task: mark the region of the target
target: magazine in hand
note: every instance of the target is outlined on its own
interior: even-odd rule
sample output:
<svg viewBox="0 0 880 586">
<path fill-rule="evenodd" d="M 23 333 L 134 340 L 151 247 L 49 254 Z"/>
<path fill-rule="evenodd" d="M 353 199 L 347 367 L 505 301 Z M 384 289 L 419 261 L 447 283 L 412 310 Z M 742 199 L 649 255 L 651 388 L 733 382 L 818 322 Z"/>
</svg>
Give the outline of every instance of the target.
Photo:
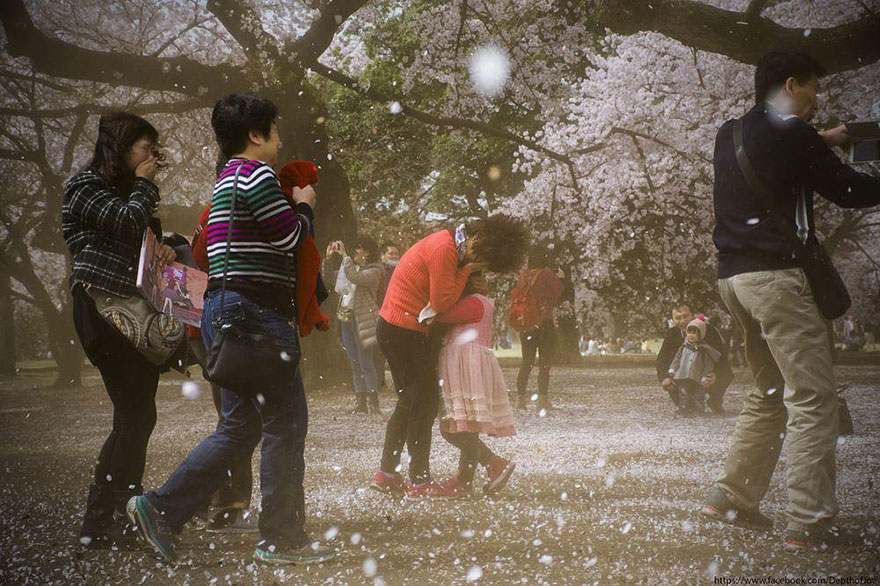
<svg viewBox="0 0 880 586">
<path fill-rule="evenodd" d="M 203 307 L 203 300 L 208 281 L 207 274 L 197 269 L 174 262 L 169 263 L 161 270 L 157 253 L 159 243 L 152 230 L 147 229 L 142 244 L 136 285 L 140 293 L 155 310 L 171 316 L 184 323 L 199 327 Z"/>
</svg>

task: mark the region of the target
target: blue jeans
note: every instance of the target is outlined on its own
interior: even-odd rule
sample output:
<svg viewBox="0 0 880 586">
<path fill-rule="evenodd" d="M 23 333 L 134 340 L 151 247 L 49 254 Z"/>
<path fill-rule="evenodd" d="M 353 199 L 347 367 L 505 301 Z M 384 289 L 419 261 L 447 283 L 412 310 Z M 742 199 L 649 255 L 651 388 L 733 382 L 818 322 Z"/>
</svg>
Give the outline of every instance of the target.
<svg viewBox="0 0 880 586">
<path fill-rule="evenodd" d="M 259 525 L 261 536 L 267 541 L 297 548 L 310 542 L 304 528 L 304 448 L 308 419 L 307 401 L 301 376 L 298 370 L 295 380 L 278 381 L 278 385 L 262 390 L 262 401 L 240 394 L 231 389 L 221 388 L 223 422 L 186 457 L 161 488 L 146 495 L 150 503 L 163 514 L 163 519 L 171 531 L 179 532 L 187 521 L 207 502 L 211 495 L 228 481 L 229 471 L 244 458 L 249 458 L 262 436 L 260 480 L 262 503 Z M 285 318 L 273 311 L 256 304 L 236 292 L 227 291 L 222 313 L 223 321 L 246 320 L 250 327 L 290 341 L 295 340 L 298 334 Z M 206 293 L 201 329 L 206 348 L 210 347 L 216 332 L 214 320 L 221 312 L 219 291 Z"/>
<path fill-rule="evenodd" d="M 378 391 L 378 378 L 374 361 L 373 349 L 364 348 L 358 334 L 356 320 L 340 321 L 342 343 L 350 361 L 353 374 L 355 393 L 374 392 Z"/>
</svg>

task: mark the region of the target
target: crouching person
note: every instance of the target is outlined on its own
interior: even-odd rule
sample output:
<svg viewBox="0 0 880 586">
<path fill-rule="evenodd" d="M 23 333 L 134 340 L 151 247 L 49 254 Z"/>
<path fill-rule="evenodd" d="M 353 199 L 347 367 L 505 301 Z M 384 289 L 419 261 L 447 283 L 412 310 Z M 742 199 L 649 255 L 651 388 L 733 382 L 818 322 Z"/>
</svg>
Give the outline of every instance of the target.
<svg viewBox="0 0 880 586">
<path fill-rule="evenodd" d="M 312 225 L 315 196 L 313 188 L 293 189 L 293 206 L 284 195 L 272 165 L 276 162 L 280 145 L 277 124 L 278 110 L 271 101 L 251 95 L 236 94 L 220 100 L 213 109 L 212 123 L 222 155 L 230 159 L 216 180 L 207 227 L 209 281 L 201 324 L 202 337 L 208 349 L 222 328 L 241 319 L 250 330 L 290 344 L 298 344 L 298 332 L 290 323 L 297 318 L 293 303 L 294 253 L 305 240 Z M 334 557 L 334 550 L 314 544 L 305 531 L 305 512 L 303 486 L 305 442 L 308 414 L 302 378 L 298 370 L 292 380 L 279 379 L 277 385 L 267 385 L 259 394 L 245 393 L 241 389 L 221 388 L 222 424 L 193 450 L 160 488 L 129 500 L 126 511 L 141 536 L 169 563 L 177 560 L 172 538 L 228 478 L 229 471 L 236 463 L 249 456 L 262 437 L 260 480 L 263 504 L 258 527 L 262 538 L 253 554 L 256 560 L 278 564 L 300 564 L 324 561 Z"/>
</svg>

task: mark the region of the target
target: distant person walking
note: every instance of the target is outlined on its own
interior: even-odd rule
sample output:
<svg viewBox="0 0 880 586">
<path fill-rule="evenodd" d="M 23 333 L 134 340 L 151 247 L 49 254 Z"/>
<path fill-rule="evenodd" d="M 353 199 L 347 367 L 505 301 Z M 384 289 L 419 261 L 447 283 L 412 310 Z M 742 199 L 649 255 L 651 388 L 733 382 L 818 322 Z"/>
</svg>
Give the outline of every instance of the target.
<svg viewBox="0 0 880 586">
<path fill-rule="evenodd" d="M 558 337 L 557 333 L 558 325 L 555 313 L 555 306 L 565 289 L 560 278 L 561 272 L 553 272 L 544 262 L 533 260 L 529 269 L 524 269 L 520 274 L 517 286 L 513 294 L 515 304 L 518 292 L 522 296 L 523 312 L 523 319 L 511 325 L 519 330 L 522 355 L 522 359 L 517 378 L 517 387 L 516 408 L 523 409 L 527 404 L 527 389 L 530 376 L 537 354 L 539 363 L 537 408 L 547 410 L 552 408 L 549 393 L 551 367 L 557 352 Z"/>
</svg>

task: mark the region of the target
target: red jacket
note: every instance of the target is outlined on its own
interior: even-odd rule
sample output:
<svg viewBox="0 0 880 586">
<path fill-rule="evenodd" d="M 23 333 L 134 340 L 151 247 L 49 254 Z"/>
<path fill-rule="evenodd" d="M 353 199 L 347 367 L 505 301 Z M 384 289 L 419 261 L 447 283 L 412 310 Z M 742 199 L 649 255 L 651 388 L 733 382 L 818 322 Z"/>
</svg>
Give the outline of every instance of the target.
<svg viewBox="0 0 880 586">
<path fill-rule="evenodd" d="M 295 254 L 296 266 L 295 294 L 298 328 L 301 336 L 308 336 L 315 327 L 322 331 L 329 330 L 329 319 L 321 313 L 316 293 L 317 281 L 320 272 L 321 258 L 312 235 L 310 233 Z M 293 186 L 303 188 L 318 181 L 317 167 L 311 162 L 294 160 L 283 167 L 279 175 L 282 191 L 290 198 Z M 207 225 L 210 208 L 210 204 L 202 211 L 192 242 L 193 253 L 200 270 L 208 272 L 208 264 L 206 235 L 203 230 Z M 189 337 L 200 337 L 198 328 L 188 326 Z"/>
<path fill-rule="evenodd" d="M 453 236 L 449 230 L 441 230 L 420 240 L 405 252 L 394 271 L 381 308 L 380 315 L 387 323 L 406 329 L 427 333 L 428 327 L 424 324 L 418 322 L 418 317 L 423 308 L 430 302 L 433 310 L 438 313 L 448 312 L 457 303 L 466 283 L 471 270 L 458 267 L 458 258 Z"/>
</svg>

